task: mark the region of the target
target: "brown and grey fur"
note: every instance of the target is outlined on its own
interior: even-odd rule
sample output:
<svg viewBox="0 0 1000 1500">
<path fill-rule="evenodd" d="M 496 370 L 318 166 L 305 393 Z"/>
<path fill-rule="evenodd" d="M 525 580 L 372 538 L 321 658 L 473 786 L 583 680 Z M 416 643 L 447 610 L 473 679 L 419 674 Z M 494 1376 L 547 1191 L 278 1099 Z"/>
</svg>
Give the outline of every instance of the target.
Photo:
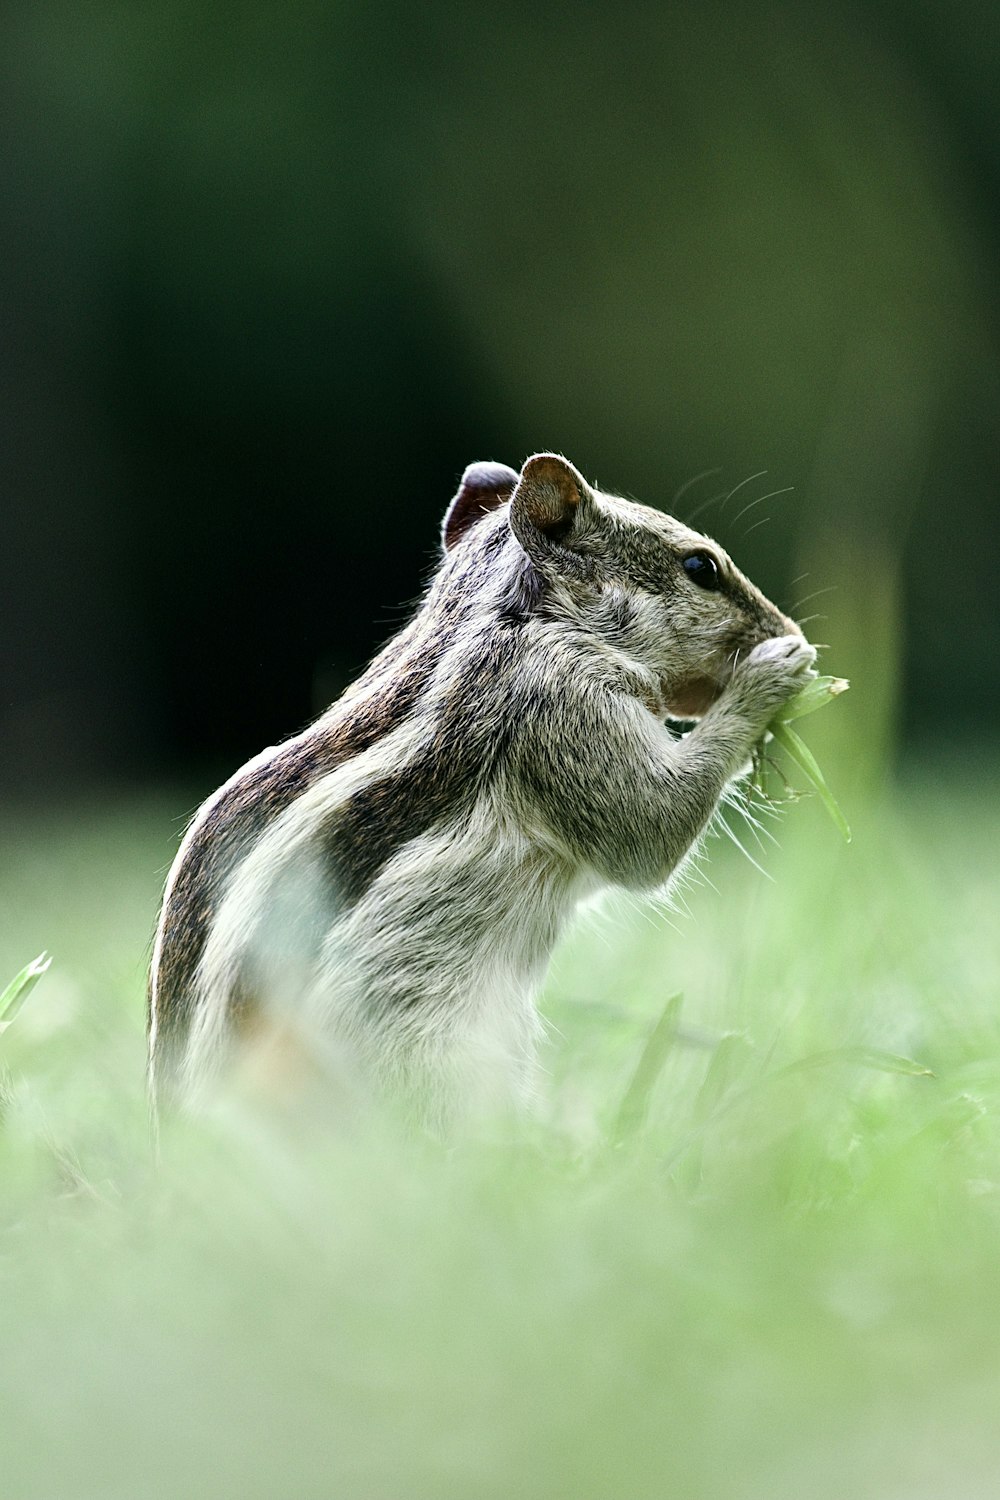
<svg viewBox="0 0 1000 1500">
<path fill-rule="evenodd" d="M 203 806 L 187 832 L 167 884 L 150 977 L 150 1052 L 153 1083 L 191 1096 L 212 1080 L 243 1037 L 270 1023 L 293 1024 L 311 1044 L 330 1047 L 381 1090 L 421 1093 L 432 1115 L 530 1094 L 538 1025 L 534 997 L 553 945 L 580 898 L 606 884 L 642 890 L 665 886 L 686 857 L 780 704 L 799 687 L 815 656 L 796 625 L 765 599 L 715 543 L 656 510 L 596 492 L 563 458 L 542 454 L 527 460 L 520 475 L 497 463 L 470 466 L 444 521 L 444 557 L 421 608 L 343 697 L 302 734 L 252 760 Z M 694 550 L 710 553 L 720 569 L 721 589 L 700 589 L 681 565 Z M 667 718 L 699 721 L 680 739 L 666 726 Z"/>
</svg>

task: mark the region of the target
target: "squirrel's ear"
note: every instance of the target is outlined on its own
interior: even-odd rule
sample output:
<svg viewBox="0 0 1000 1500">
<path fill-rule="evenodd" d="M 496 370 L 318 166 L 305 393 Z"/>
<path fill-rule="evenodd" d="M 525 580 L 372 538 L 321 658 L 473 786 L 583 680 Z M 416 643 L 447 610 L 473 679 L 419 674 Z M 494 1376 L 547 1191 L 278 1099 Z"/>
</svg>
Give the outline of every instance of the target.
<svg viewBox="0 0 1000 1500">
<path fill-rule="evenodd" d="M 506 465 L 494 462 L 480 462 L 468 466 L 463 475 L 459 488 L 444 517 L 441 534 L 443 550 L 447 552 L 452 549 L 465 533 L 481 516 L 505 503 L 510 497 L 518 482 L 518 474 Z"/>
<path fill-rule="evenodd" d="M 590 488 L 575 467 L 562 457 L 552 454 L 538 454 L 526 460 L 511 502 L 511 528 L 525 552 L 535 561 L 572 548 L 572 536 L 594 507 Z"/>
</svg>

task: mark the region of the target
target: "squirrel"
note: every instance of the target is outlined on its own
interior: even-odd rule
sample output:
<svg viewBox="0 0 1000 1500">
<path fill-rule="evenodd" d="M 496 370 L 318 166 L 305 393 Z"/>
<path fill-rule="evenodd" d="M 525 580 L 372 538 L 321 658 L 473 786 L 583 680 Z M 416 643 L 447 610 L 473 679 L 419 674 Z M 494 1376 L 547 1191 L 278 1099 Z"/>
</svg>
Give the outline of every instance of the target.
<svg viewBox="0 0 1000 1500">
<path fill-rule="evenodd" d="M 306 730 L 253 758 L 203 804 L 186 832 L 167 880 L 149 976 L 149 1049 L 153 1096 L 197 1097 L 262 1027 L 288 1026 L 359 1071 L 367 1092 L 414 1099 L 425 1119 L 532 1100 L 541 1021 L 535 1002 L 552 949 L 578 903 L 604 885 L 652 891 L 669 883 L 700 840 L 730 782 L 740 775 L 778 707 L 804 684 L 816 656 L 797 624 L 764 597 L 714 541 L 657 510 L 597 490 L 562 456 L 541 452 L 516 470 L 492 461 L 470 465 L 443 519 L 441 561 L 418 611 L 343 695 Z"/>
</svg>

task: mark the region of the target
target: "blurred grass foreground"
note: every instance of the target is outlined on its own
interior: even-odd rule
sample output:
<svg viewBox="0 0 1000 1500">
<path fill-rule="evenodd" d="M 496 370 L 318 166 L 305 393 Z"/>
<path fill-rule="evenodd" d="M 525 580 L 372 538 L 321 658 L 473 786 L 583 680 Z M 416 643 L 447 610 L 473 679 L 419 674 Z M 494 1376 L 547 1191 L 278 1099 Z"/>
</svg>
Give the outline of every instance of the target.
<svg viewBox="0 0 1000 1500">
<path fill-rule="evenodd" d="M 846 849 L 815 804 L 790 808 L 762 876 L 721 838 L 673 917 L 636 906 L 591 912 L 559 953 L 547 995 L 549 1113 L 516 1133 L 442 1147 L 374 1125 L 346 1129 L 319 1114 L 277 1121 L 236 1102 L 207 1122 L 167 1122 L 159 1170 L 152 1165 L 143 1087 L 143 959 L 177 807 L 153 800 L 30 816 L 7 828 L 0 955 L 5 979 L 45 945 L 55 960 L 3 1038 L 0 1468 L 4 1500 L 133 1500 L 140 1497 L 524 1496 L 899 1497 L 996 1494 L 1000 1397 L 1000 953 L 995 939 L 1000 832 L 996 771 L 941 760 L 911 769 L 891 795 L 852 806 L 856 842 Z M 618 1110 L 650 1034 L 673 994 L 650 1092 L 623 1122 Z M 916 1060 L 926 1074 L 893 1071 L 887 1052 Z"/>
</svg>

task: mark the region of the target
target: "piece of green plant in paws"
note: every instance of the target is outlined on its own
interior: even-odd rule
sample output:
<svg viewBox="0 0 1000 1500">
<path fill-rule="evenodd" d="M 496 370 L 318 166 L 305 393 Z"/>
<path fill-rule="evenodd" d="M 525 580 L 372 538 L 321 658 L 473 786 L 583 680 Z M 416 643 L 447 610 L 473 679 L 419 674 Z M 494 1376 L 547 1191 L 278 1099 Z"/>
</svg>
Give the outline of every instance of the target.
<svg viewBox="0 0 1000 1500">
<path fill-rule="evenodd" d="M 772 722 L 768 729 L 776 744 L 780 745 L 812 784 L 834 822 L 841 832 L 846 842 L 851 841 L 851 831 L 846 819 L 824 778 L 815 757 L 795 731 L 779 717 Z"/>
<path fill-rule="evenodd" d="M 828 786 L 815 758 L 796 732 L 789 727 L 790 723 L 823 707 L 850 687 L 848 681 L 842 678 L 818 675 L 809 679 L 804 686 L 784 704 L 768 727 L 767 735 L 783 748 L 810 782 L 847 842 L 851 841 L 851 833 L 845 817 Z"/>
<path fill-rule="evenodd" d="M 16 1013 L 39 980 L 47 972 L 52 958 L 44 952 L 23 968 L 7 986 L 0 995 L 0 1032 L 4 1031 L 11 1023 Z"/>
<path fill-rule="evenodd" d="M 775 723 L 786 724 L 826 706 L 832 698 L 838 696 L 850 687 L 847 679 L 830 676 L 817 676 L 810 679 L 802 689 L 786 702 L 776 715 L 768 729 L 773 733 Z"/>
</svg>

